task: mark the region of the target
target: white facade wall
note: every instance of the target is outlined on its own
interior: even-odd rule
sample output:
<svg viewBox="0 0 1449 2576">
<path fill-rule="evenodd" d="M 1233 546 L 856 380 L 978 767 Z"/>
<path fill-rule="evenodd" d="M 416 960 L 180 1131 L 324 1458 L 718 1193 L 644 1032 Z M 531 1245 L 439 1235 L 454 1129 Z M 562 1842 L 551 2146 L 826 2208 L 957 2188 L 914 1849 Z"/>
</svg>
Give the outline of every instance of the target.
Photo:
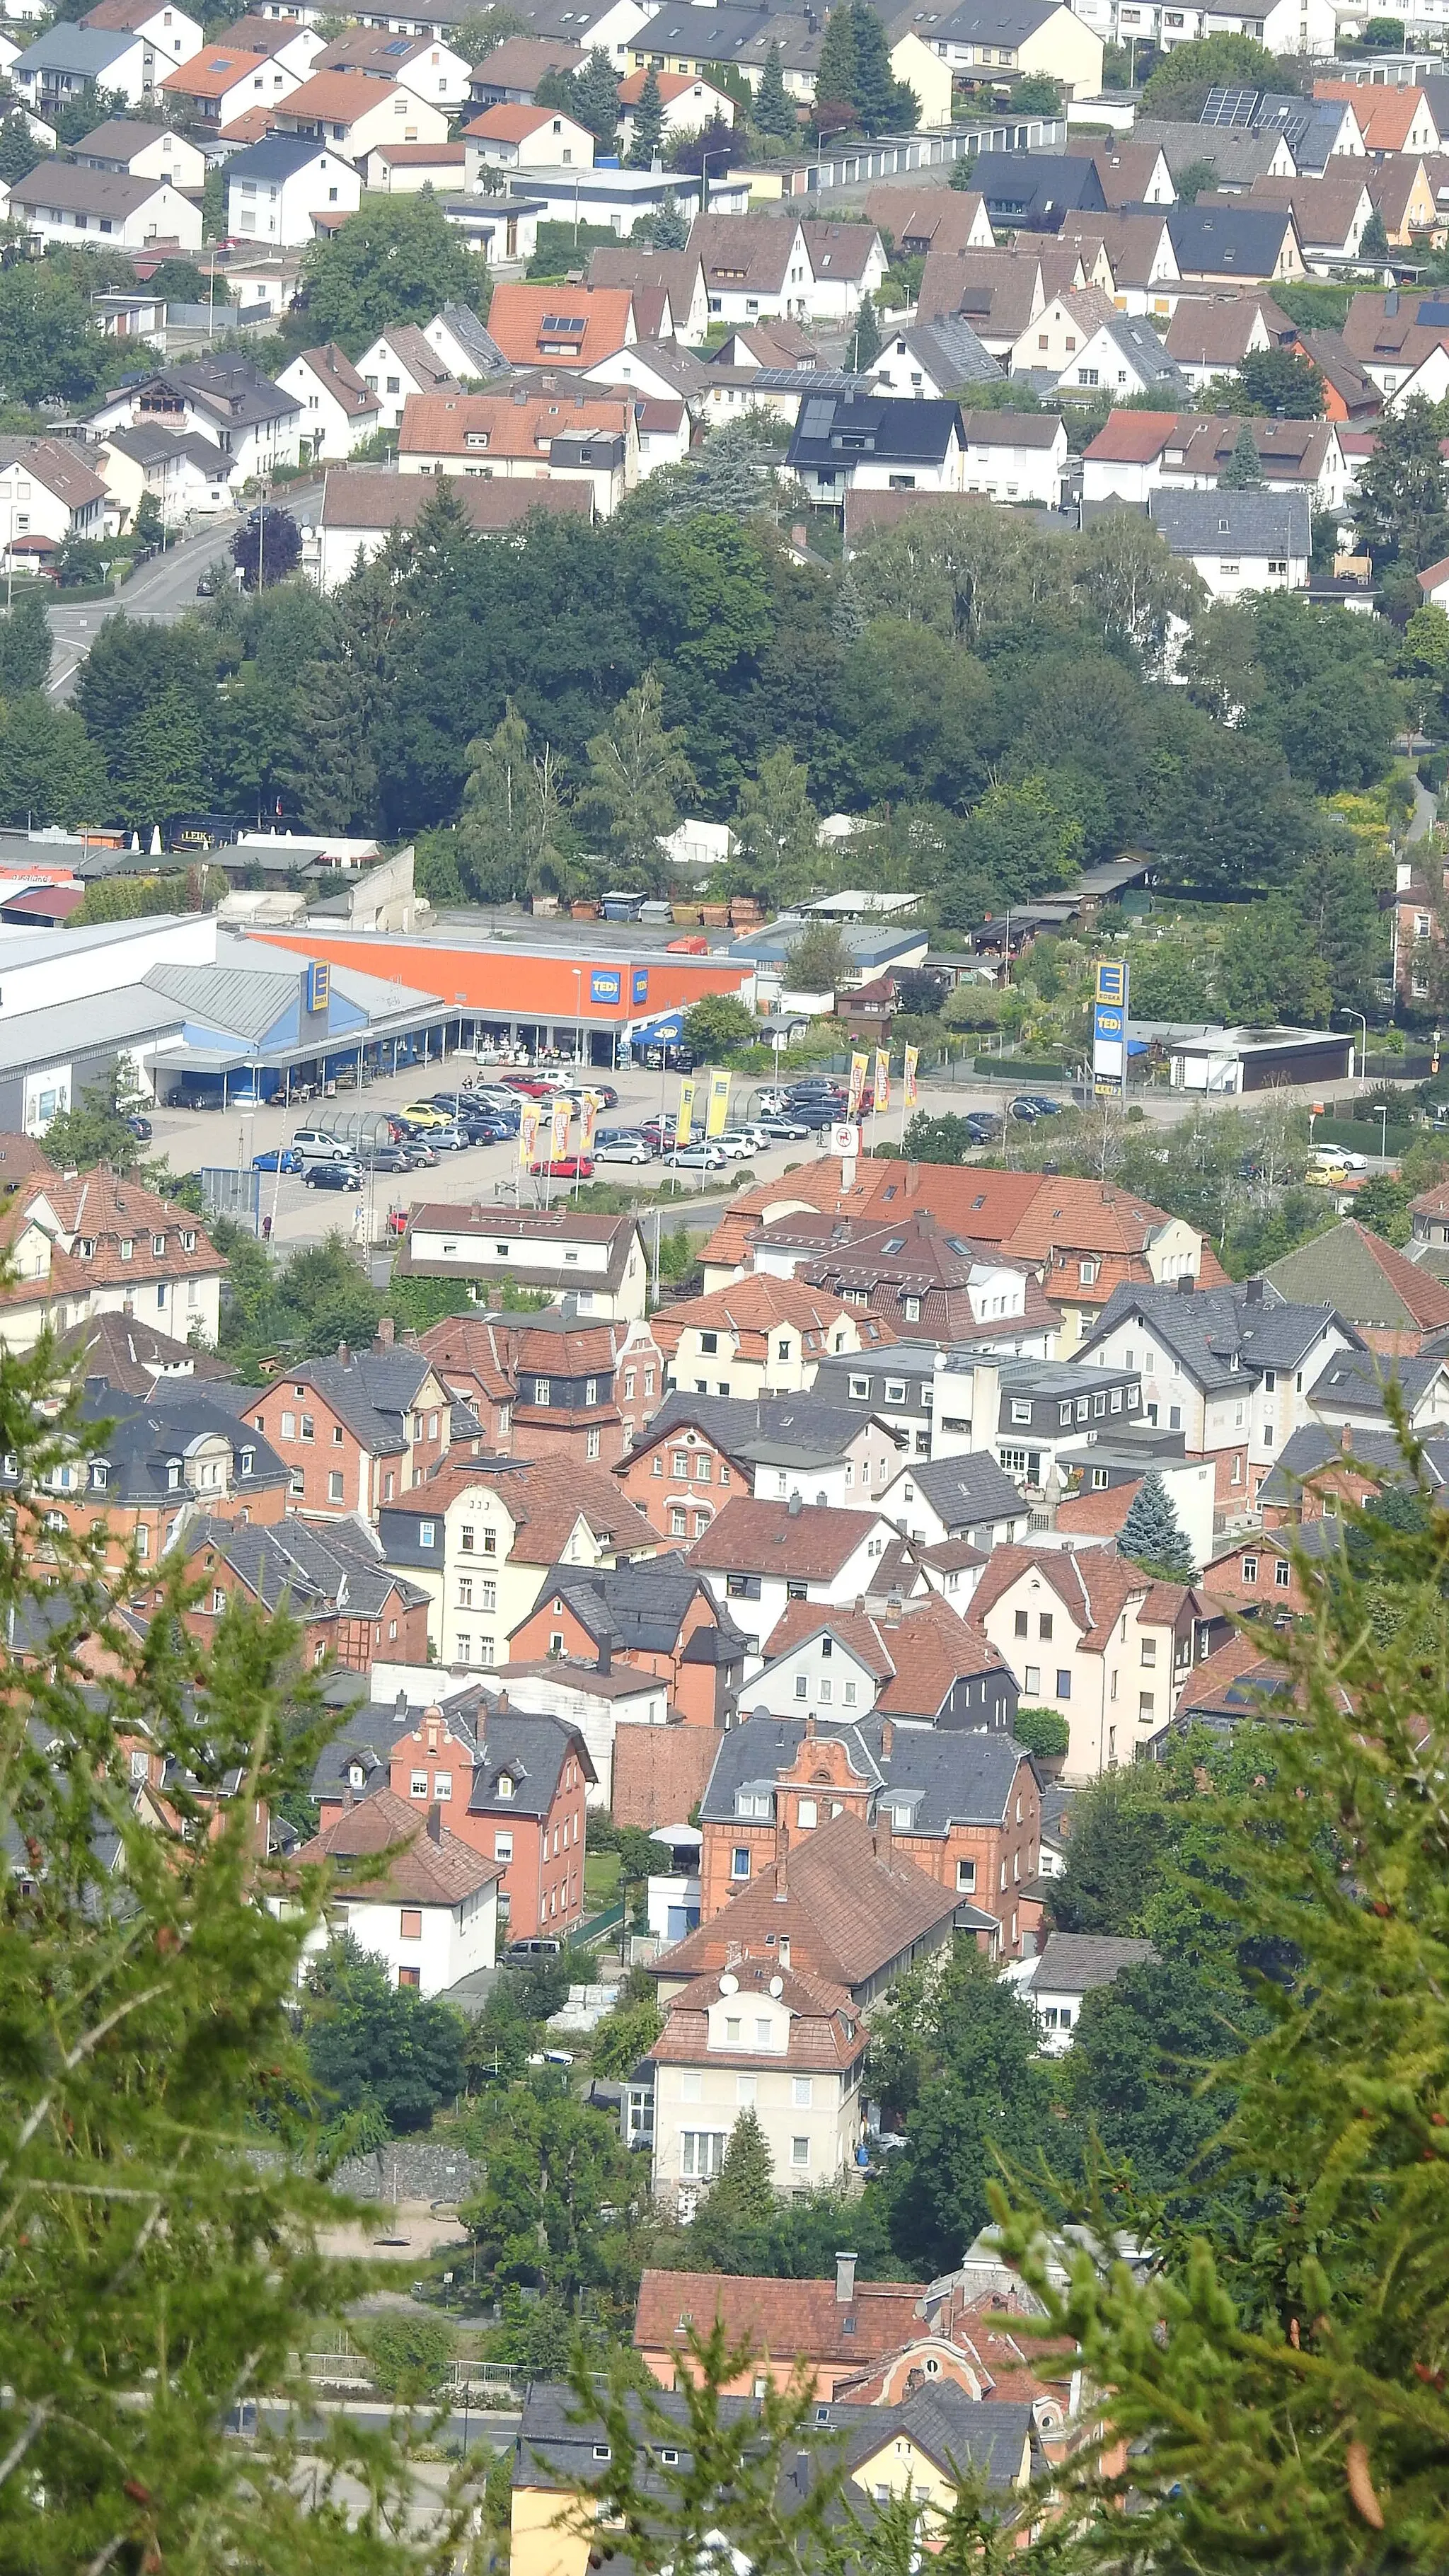
<svg viewBox="0 0 1449 2576">
<path fill-rule="evenodd" d="M 802 1595 L 790 1589 L 795 1580 L 784 1573 L 762 1573 L 756 1598 L 732 1588 L 731 1577 L 700 1567 L 717 1602 L 724 1606 L 732 1623 L 753 1642 L 756 1651 L 762 1653 L 763 1644 L 783 1614 L 791 1596 L 840 1607 L 850 1606 L 870 1589 L 876 1565 L 896 1536 L 887 1519 L 877 1519 L 833 1576 L 805 1581 Z"/>
<path fill-rule="evenodd" d="M 332 1908 L 335 1928 L 346 1928 L 362 1949 L 382 1961 L 392 1985 L 400 1984 L 402 1968 L 419 1970 L 418 1990 L 425 1999 L 441 1994 L 476 1970 L 495 1966 L 497 1955 L 497 1882 L 491 1883 L 450 1908 L 435 1902 L 407 1910 L 397 1903 L 356 1899 L 336 1901 Z M 307 1956 L 315 1955 L 328 1947 L 329 1928 L 319 1927 L 306 1945 Z M 420 1936 L 404 1936 L 401 1927 L 405 1910 L 418 1912 L 421 1924 Z"/>
<path fill-rule="evenodd" d="M 314 161 L 280 181 L 248 180 L 243 173 L 227 181 L 227 230 L 234 235 L 278 247 L 299 247 L 314 239 L 314 214 L 356 211 L 360 203 L 361 180 L 357 171 L 338 151 L 320 147 Z"/>
<path fill-rule="evenodd" d="M 142 249 L 160 240 L 175 241 L 184 249 L 199 249 L 202 238 L 200 207 L 165 181 L 157 181 L 154 194 L 121 219 L 36 205 L 16 210 L 31 237 L 47 244 L 102 243 L 124 249 Z"/>
</svg>

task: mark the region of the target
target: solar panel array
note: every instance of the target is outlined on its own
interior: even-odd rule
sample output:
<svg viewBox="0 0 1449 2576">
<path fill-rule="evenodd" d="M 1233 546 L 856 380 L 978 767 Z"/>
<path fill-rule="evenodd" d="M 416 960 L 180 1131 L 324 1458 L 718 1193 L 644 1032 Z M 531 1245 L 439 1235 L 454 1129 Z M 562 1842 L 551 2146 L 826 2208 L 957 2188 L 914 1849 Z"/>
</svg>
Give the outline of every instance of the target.
<svg viewBox="0 0 1449 2576">
<path fill-rule="evenodd" d="M 1229 127 L 1250 127 L 1260 94 L 1255 90 L 1219 86 L 1210 90 L 1200 115 L 1199 123 L 1206 126 Z"/>
</svg>

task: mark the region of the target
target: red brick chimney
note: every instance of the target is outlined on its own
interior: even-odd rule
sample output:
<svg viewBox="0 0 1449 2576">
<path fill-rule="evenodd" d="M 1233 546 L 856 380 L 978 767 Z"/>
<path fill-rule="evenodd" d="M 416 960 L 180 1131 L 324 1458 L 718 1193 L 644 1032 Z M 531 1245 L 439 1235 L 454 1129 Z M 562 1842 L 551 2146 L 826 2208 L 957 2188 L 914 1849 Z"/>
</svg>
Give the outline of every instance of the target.
<svg viewBox="0 0 1449 2576">
<path fill-rule="evenodd" d="M 890 1760 L 893 1747 L 893 1722 L 888 1718 L 882 1722 L 881 1741 L 881 1751 L 883 1759 Z"/>
</svg>

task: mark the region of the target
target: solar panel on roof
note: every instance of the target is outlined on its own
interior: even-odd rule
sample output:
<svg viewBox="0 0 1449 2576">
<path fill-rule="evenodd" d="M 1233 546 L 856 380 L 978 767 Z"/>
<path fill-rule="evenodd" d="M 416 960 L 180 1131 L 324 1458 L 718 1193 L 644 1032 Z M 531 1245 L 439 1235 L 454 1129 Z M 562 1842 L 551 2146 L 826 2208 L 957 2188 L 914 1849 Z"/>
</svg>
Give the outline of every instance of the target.
<svg viewBox="0 0 1449 2576">
<path fill-rule="evenodd" d="M 1199 124 L 1223 127 L 1250 126 L 1260 93 L 1252 90 L 1222 86 L 1210 89 L 1199 118 Z"/>
<path fill-rule="evenodd" d="M 404 55 L 410 50 L 411 40 L 404 38 L 389 44 L 383 51 L 385 56 L 399 56 Z"/>
<path fill-rule="evenodd" d="M 802 426 L 804 437 L 822 437 L 828 435 L 833 422 L 835 405 L 831 402 L 811 399 L 805 402 Z"/>
<path fill-rule="evenodd" d="M 1417 315 L 1417 319 L 1420 324 L 1432 327 L 1438 327 L 1449 323 L 1449 303 L 1442 301 L 1426 301 L 1419 304 Z"/>
</svg>

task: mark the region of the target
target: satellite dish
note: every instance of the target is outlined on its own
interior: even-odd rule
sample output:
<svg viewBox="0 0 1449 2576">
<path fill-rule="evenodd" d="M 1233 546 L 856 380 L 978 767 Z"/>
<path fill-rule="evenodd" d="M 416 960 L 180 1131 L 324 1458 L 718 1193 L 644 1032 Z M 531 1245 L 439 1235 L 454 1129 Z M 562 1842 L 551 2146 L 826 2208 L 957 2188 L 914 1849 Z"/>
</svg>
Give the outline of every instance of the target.
<svg viewBox="0 0 1449 2576">
<path fill-rule="evenodd" d="M 721 1974 L 719 1981 L 720 1992 L 724 1995 L 734 1995 L 738 1990 L 738 1978 L 731 1972 L 727 1971 Z"/>
<path fill-rule="evenodd" d="M 777 1973 L 770 1981 L 768 1990 L 772 1997 L 779 1998 L 783 1993 L 783 1978 Z"/>
</svg>

